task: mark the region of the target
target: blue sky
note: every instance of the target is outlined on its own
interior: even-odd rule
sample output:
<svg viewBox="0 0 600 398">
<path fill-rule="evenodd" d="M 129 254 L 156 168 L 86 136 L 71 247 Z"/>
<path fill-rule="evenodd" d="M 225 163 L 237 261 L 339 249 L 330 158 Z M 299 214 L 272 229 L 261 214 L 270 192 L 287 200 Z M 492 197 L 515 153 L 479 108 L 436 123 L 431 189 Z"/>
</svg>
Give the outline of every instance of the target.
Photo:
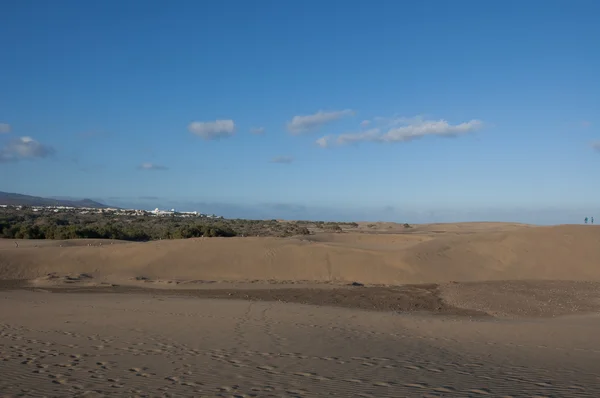
<svg viewBox="0 0 600 398">
<path fill-rule="evenodd" d="M 96 198 L 115 205 L 219 212 L 228 217 L 348 219 L 423 222 L 473 220 L 509 220 L 542 223 L 578 222 L 598 209 L 600 152 L 600 83 L 600 2 L 595 0 L 459 1 L 199 1 L 156 2 L 107 0 L 103 2 L 0 0 L 0 190 L 34 195 Z"/>
</svg>

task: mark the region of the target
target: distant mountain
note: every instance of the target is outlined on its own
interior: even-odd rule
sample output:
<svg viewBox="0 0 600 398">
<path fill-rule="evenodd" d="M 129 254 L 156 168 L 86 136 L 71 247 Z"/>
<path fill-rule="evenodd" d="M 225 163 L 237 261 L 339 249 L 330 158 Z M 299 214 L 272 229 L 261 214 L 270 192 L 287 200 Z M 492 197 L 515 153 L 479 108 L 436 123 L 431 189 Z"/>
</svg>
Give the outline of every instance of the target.
<svg viewBox="0 0 600 398">
<path fill-rule="evenodd" d="M 46 198 L 20 194 L 3 192 L 0 191 L 0 204 L 9 205 L 42 206 L 59 206 L 78 207 L 101 208 L 107 208 L 107 205 L 89 199 L 73 200 Z"/>
</svg>

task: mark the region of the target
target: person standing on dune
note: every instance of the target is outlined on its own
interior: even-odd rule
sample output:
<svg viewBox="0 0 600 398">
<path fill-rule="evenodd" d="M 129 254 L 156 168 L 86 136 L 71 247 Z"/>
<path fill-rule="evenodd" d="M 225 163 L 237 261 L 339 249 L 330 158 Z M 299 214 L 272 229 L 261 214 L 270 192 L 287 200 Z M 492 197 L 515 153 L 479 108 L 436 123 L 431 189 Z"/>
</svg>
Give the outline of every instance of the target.
<svg viewBox="0 0 600 398">
<path fill-rule="evenodd" d="M 594 224 L 594 217 L 591 217 L 590 222 L 591 220 L 591 224 Z"/>
<path fill-rule="evenodd" d="M 588 217 L 585 217 L 584 222 L 586 225 L 588 222 Z"/>
</svg>

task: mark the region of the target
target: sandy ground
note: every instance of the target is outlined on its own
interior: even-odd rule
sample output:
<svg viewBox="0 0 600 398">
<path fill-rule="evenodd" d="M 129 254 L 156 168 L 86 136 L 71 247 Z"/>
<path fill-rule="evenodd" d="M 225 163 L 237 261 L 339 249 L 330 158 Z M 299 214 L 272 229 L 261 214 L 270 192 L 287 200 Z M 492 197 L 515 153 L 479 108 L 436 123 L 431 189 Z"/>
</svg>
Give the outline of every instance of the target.
<svg viewBox="0 0 600 398">
<path fill-rule="evenodd" d="M 283 303 L 156 296 L 135 294 L 62 294 L 22 291 L 0 292 L 0 371 L 0 390 L 4 396 L 213 396 L 258 397 L 349 396 L 382 397 L 419 396 L 559 396 L 600 397 L 600 319 L 598 315 L 553 319 L 505 320 L 399 315 L 391 313 Z"/>
<path fill-rule="evenodd" d="M 409 228 L 389 223 L 362 223 L 354 232 L 287 238 L 218 238 L 138 243 L 91 240 L 63 241 L 0 241 L 0 396 L 351 396 L 395 397 L 404 396 L 557 396 L 600 397 L 600 227 L 588 226 L 537 227 L 519 224 L 479 223 L 421 225 Z"/>
<path fill-rule="evenodd" d="M 559 280 L 600 281 L 600 227 L 575 225 L 540 227 L 495 223 L 466 223 L 462 224 L 419 226 L 412 228 L 381 229 L 389 232 L 365 231 L 337 234 L 322 234 L 291 238 L 206 238 L 138 243 L 90 241 L 20 241 L 17 248 L 14 241 L 0 241 L 0 279 L 45 279 L 50 274 L 61 277 L 85 274 L 93 277 L 93 284 L 108 283 L 125 284 L 140 278 L 157 282 L 226 281 L 245 282 L 262 281 L 295 283 L 301 281 L 341 284 L 355 281 L 367 284 L 445 283 L 450 281 Z"/>
</svg>

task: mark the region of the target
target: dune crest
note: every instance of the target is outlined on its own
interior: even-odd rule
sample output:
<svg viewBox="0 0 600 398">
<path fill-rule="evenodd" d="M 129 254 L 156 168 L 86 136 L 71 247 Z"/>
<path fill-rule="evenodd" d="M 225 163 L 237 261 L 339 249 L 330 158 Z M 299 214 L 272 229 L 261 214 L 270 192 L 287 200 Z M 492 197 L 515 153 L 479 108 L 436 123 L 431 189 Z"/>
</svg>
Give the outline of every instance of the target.
<svg viewBox="0 0 600 398">
<path fill-rule="evenodd" d="M 12 241 L 0 243 L 0 279 L 37 279 L 52 273 L 92 274 L 96 277 L 133 278 L 142 276 L 155 279 L 238 281 L 262 280 L 285 281 L 344 282 L 358 281 L 370 284 L 439 283 L 454 281 L 521 280 L 600 280 L 600 227 L 569 225 L 545 227 L 492 223 L 422 225 L 406 230 L 398 228 L 384 232 L 349 232 L 341 234 L 320 234 L 295 238 L 206 238 L 138 243 L 103 244 L 99 241 L 82 242 L 68 241 L 60 245 L 45 241 L 23 241 L 19 248 Z"/>
<path fill-rule="evenodd" d="M 576 225 L 562 225 L 547 227 L 524 227 L 512 231 L 494 232 L 484 232 L 468 235 L 446 236 L 431 240 L 410 248 L 403 253 L 403 261 L 419 269 L 421 281 L 434 282 L 460 281 L 515 280 L 572 280 L 577 281 L 600 280 L 600 269 L 597 265 L 600 258 L 600 228 Z"/>
</svg>

